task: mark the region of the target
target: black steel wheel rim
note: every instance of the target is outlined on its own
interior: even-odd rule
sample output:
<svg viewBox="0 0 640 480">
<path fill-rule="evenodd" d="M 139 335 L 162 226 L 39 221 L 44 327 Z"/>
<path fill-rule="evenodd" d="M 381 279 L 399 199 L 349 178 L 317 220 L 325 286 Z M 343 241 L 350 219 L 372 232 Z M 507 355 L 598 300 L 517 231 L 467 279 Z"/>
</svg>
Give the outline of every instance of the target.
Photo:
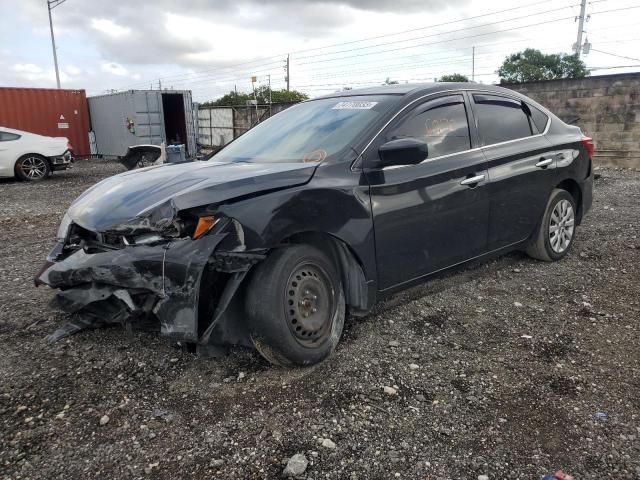
<svg viewBox="0 0 640 480">
<path fill-rule="evenodd" d="M 312 262 L 306 262 L 297 266 L 289 277 L 284 294 L 287 323 L 291 333 L 298 343 L 306 347 L 316 347 L 321 344 L 330 336 L 335 308 L 335 293 L 331 285 L 330 277 L 323 268 Z"/>
</svg>

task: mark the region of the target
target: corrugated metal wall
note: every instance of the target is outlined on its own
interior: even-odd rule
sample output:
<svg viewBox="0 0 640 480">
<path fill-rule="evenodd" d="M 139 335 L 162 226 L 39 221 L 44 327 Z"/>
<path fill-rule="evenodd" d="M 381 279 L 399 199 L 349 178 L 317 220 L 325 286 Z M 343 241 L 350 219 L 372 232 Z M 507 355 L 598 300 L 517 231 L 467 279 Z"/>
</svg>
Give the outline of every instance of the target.
<svg viewBox="0 0 640 480">
<path fill-rule="evenodd" d="M 222 147 L 254 126 L 260 121 L 262 121 L 286 109 L 296 103 L 278 103 L 280 104 L 264 105 L 253 106 L 241 107 L 200 107 L 198 111 L 198 142 L 203 145 L 207 146 Z"/>
<path fill-rule="evenodd" d="M 234 137 L 233 110 L 231 107 L 217 107 L 215 108 L 202 108 L 198 110 L 198 140 L 200 144 L 208 146 L 223 146 L 232 141 Z"/>
<path fill-rule="evenodd" d="M 48 136 L 59 137 L 67 137 L 74 147 L 76 156 L 84 156 L 90 154 L 88 134 L 89 130 L 89 119 L 85 90 L 77 90 L 47 89 L 31 88 L 14 88 L 0 87 L 0 126 L 17 129 Z"/>
<path fill-rule="evenodd" d="M 158 145 L 166 141 L 164 114 L 162 100 L 162 94 L 182 94 L 184 104 L 184 117 L 187 134 L 187 149 L 191 155 L 196 152 L 196 137 L 193 119 L 193 108 L 190 91 L 131 90 L 129 91 L 93 97 L 88 98 L 92 129 L 95 133 L 97 153 L 101 155 L 116 156 L 121 156 L 125 154 L 129 146 L 145 144 L 153 144 Z"/>
</svg>

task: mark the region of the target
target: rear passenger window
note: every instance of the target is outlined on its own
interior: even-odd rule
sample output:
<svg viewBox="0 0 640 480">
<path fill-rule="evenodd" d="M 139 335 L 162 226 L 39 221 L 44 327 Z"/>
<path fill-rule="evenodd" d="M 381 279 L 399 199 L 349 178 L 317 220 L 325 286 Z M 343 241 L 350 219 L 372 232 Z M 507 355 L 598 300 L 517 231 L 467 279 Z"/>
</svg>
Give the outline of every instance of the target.
<svg viewBox="0 0 640 480">
<path fill-rule="evenodd" d="M 390 140 L 400 138 L 412 137 L 425 141 L 428 147 L 428 159 L 470 149 L 470 138 L 467 117 L 463 97 L 459 95 L 452 95 L 429 101 L 417 107 L 391 131 L 387 138 Z"/>
<path fill-rule="evenodd" d="M 533 123 L 535 128 L 537 129 L 537 133 L 543 133 L 546 127 L 548 120 L 548 116 L 537 108 L 529 104 L 527 104 L 530 110 L 531 114 L 531 119 Z"/>
<path fill-rule="evenodd" d="M 510 98 L 492 95 L 485 95 L 473 94 L 475 106 L 474 110 L 477 116 L 479 132 L 483 145 L 488 145 L 531 136 L 532 131 L 528 116 L 523 109 L 521 102 Z"/>
<path fill-rule="evenodd" d="M 0 131 L 0 141 L 9 141 L 16 140 L 20 138 L 20 135 L 15 134 L 7 132 L 4 132 Z"/>
</svg>

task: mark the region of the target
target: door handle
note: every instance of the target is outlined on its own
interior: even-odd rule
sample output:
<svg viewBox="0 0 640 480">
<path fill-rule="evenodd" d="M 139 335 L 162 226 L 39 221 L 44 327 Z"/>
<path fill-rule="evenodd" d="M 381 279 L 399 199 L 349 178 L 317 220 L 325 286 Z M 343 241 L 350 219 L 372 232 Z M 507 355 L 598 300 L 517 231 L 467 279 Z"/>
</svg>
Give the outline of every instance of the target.
<svg viewBox="0 0 640 480">
<path fill-rule="evenodd" d="M 468 178 L 465 179 L 460 182 L 461 185 L 474 185 L 480 182 L 485 180 L 485 174 L 480 174 L 482 175 L 478 175 Z"/>
<path fill-rule="evenodd" d="M 535 164 L 535 166 L 540 168 L 544 168 L 550 165 L 553 161 L 553 159 L 551 158 L 543 158 Z"/>
</svg>

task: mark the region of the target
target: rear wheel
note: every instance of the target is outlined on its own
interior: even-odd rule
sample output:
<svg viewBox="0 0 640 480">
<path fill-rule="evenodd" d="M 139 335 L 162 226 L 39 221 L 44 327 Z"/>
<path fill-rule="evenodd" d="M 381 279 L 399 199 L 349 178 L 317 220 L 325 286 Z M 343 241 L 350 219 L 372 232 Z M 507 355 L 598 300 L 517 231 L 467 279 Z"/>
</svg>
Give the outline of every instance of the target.
<svg viewBox="0 0 640 480">
<path fill-rule="evenodd" d="M 258 351 L 270 362 L 277 365 L 309 365 L 317 363 L 328 357 L 337 345 L 343 328 L 345 316 L 345 303 L 343 289 L 335 267 L 325 254 L 313 247 L 305 245 L 295 245 L 272 251 L 268 258 L 256 267 L 247 290 L 246 306 L 252 342 Z"/>
<path fill-rule="evenodd" d="M 565 190 L 554 189 L 549 199 L 544 215 L 530 244 L 526 251 L 531 257 L 545 261 L 556 261 L 564 257 L 568 252 L 573 242 L 576 226 L 576 205 L 573 196 Z"/>
<path fill-rule="evenodd" d="M 33 154 L 26 154 L 19 158 L 15 166 L 15 172 L 17 177 L 22 180 L 29 181 L 40 181 L 47 177 L 51 172 L 51 168 L 47 159 L 41 155 Z"/>
</svg>

